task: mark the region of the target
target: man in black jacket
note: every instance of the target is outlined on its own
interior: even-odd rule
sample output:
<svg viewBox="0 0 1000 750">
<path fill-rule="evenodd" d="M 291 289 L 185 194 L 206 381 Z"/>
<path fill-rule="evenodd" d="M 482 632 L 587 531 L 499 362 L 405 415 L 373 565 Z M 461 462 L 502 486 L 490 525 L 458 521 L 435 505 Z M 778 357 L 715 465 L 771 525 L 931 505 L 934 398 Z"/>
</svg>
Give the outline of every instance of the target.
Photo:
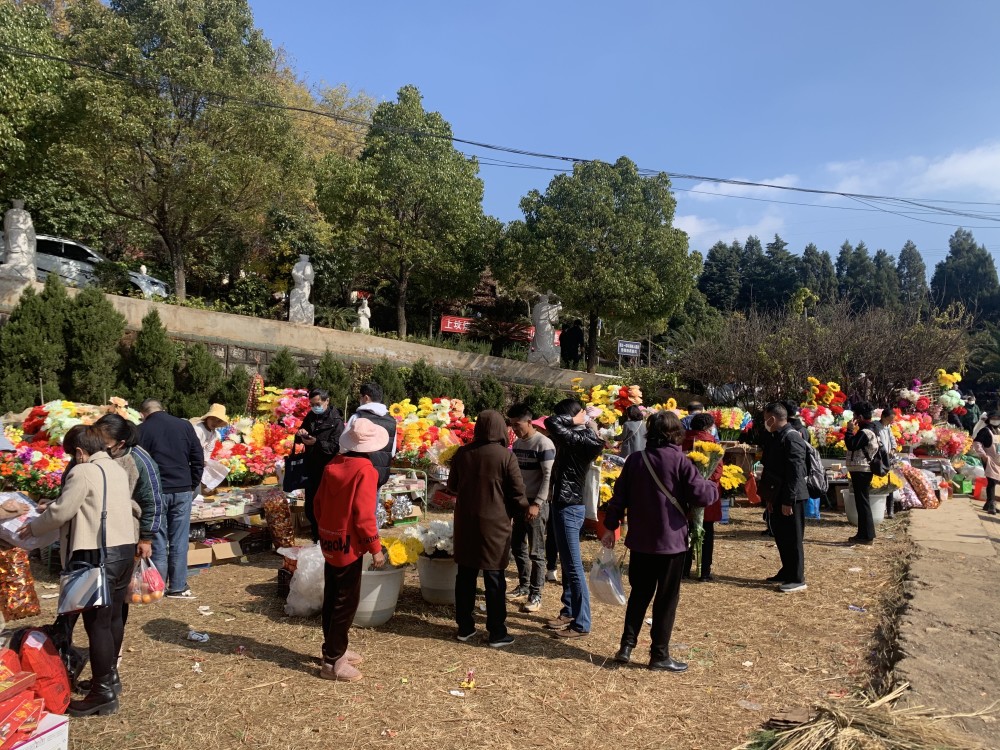
<svg viewBox="0 0 1000 750">
<path fill-rule="evenodd" d="M 771 527 L 782 563 L 780 573 L 766 580 L 780 584 L 781 592 L 792 593 L 805 590 L 803 537 L 804 533 L 804 502 L 809 497 L 806 485 L 807 469 L 807 454 L 806 445 L 800 434 L 788 423 L 788 412 L 783 404 L 775 402 L 767 405 L 764 411 L 764 426 L 770 438 L 764 441 L 763 469 L 759 492 L 767 505 Z"/>
<path fill-rule="evenodd" d="M 204 452 L 193 426 L 189 421 L 172 416 L 164 411 L 161 403 L 154 399 L 147 399 L 139 406 L 143 421 L 139 428 L 139 443 L 153 459 L 159 468 L 162 487 L 162 521 L 153 541 L 152 561 L 167 586 L 167 598 L 194 599 L 193 595 L 187 584 L 187 560 L 192 502 L 200 487 L 204 464 Z"/>
<path fill-rule="evenodd" d="M 295 436 L 305 447 L 305 515 L 310 524 L 313 543 L 319 541 L 318 529 L 314 513 L 314 500 L 326 466 L 340 450 L 340 439 L 344 429 L 344 422 L 338 409 L 330 404 L 330 396 L 328 391 L 321 389 L 313 389 L 309 394 L 311 409 Z"/>
<path fill-rule="evenodd" d="M 576 319 L 571 326 L 562 330 L 560 337 L 560 350 L 564 369 L 578 369 L 585 343 L 585 338 L 581 319 Z"/>
</svg>

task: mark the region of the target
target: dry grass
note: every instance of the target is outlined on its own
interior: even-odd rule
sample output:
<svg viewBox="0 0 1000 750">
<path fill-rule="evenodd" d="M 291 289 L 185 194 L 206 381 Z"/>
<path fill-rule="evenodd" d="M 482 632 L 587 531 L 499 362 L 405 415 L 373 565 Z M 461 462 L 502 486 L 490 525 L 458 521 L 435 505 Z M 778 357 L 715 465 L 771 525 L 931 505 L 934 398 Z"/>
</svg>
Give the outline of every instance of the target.
<svg viewBox="0 0 1000 750">
<path fill-rule="evenodd" d="M 771 540 L 762 536 L 758 509 L 734 509 L 732 525 L 718 527 L 714 583 L 684 585 L 671 654 L 691 664 L 686 675 L 652 673 L 639 667 L 616 668 L 608 661 L 618 645 L 624 609 L 594 603 L 593 635 L 571 643 L 556 641 L 541 626 L 558 612 L 558 588 L 546 588 L 542 611 L 531 616 L 511 611 L 508 622 L 517 644 L 503 651 L 453 641 L 452 611 L 423 603 L 415 570 L 409 572 L 395 617 L 380 629 L 352 631 L 352 647 L 365 655 L 363 682 L 341 685 L 317 679 L 317 658 L 322 638 L 318 619 L 287 618 L 275 593 L 276 555 L 256 555 L 249 565 L 220 565 L 191 579 L 198 602 L 165 601 L 133 610 L 126 634 L 123 708 L 116 717 L 73 722 L 70 746 L 79 750 L 167 748 L 398 748 L 444 750 L 476 746 L 495 748 L 570 748 L 615 746 L 631 748 L 730 748 L 742 742 L 773 713 L 785 707 L 810 705 L 821 699 L 838 701 L 871 684 L 880 650 L 875 634 L 898 585 L 898 563 L 909 550 L 898 521 L 885 523 L 874 547 L 849 547 L 843 542 L 853 532 L 841 515 L 807 527 L 807 593 L 783 596 L 760 580 L 776 572 L 779 558 Z M 470 668 L 475 668 L 478 687 L 463 699 L 450 695 Z M 211 642 L 199 645 L 183 640 L 189 627 L 211 634 Z M 649 639 L 643 638 L 635 654 L 645 659 Z M 197 605 L 211 605 L 214 615 L 199 616 Z M 597 542 L 585 543 L 585 558 L 595 555 Z"/>
</svg>

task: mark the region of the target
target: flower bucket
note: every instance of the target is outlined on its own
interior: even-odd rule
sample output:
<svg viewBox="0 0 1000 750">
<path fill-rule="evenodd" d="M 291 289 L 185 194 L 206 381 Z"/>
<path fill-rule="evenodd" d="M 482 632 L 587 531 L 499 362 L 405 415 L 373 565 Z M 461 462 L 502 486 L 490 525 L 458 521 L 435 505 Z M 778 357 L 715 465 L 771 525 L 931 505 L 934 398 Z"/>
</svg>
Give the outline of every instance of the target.
<svg viewBox="0 0 1000 750">
<path fill-rule="evenodd" d="M 383 570 L 367 570 L 371 563 L 371 557 L 366 554 L 362 576 L 359 606 L 352 625 L 356 627 L 377 627 L 387 622 L 394 614 L 405 573 L 405 568 L 394 568 L 387 565 Z"/>
<path fill-rule="evenodd" d="M 875 526 L 879 525 L 884 519 L 886 507 L 886 499 L 889 492 L 871 492 L 869 496 L 869 504 L 872 510 L 872 515 Z M 843 494 L 848 522 L 856 525 L 858 522 L 858 517 L 857 508 L 852 490 L 847 490 Z"/>
<path fill-rule="evenodd" d="M 598 539 L 602 539 L 607 530 L 604 525 L 604 520 L 606 515 L 606 511 L 597 511 L 596 532 Z M 621 538 L 621 525 L 620 525 L 614 532 L 614 538 L 616 542 Z"/>
<path fill-rule="evenodd" d="M 731 502 L 730 498 L 720 498 L 721 508 L 721 513 L 722 515 L 720 523 L 724 524 L 728 524 L 730 521 L 730 508 Z"/>
<path fill-rule="evenodd" d="M 457 565 L 452 557 L 432 558 L 422 554 L 418 558 L 417 563 L 422 597 L 427 603 L 442 605 L 455 605 L 455 587 L 457 575 Z"/>
</svg>

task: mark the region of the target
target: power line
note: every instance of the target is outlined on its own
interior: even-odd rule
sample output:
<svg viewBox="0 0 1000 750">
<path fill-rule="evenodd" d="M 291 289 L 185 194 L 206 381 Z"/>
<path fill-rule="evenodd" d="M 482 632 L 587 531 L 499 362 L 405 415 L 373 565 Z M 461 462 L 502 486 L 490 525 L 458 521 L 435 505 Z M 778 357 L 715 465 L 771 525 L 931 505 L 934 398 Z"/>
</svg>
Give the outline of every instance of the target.
<svg viewBox="0 0 1000 750">
<path fill-rule="evenodd" d="M 846 198 L 865 204 L 871 211 L 878 211 L 921 222 L 946 226 L 963 226 L 958 224 L 921 219 L 912 212 L 895 210 L 876 204 L 882 202 L 901 208 L 900 204 L 922 209 L 928 214 L 949 215 L 1000 222 L 1000 218 L 983 213 L 970 213 L 932 204 L 947 203 L 953 205 L 977 205 L 1000 206 L 1000 203 L 955 201 L 936 199 L 915 199 L 776 184 L 673 172 L 639 167 L 639 172 L 645 176 L 664 174 L 673 180 L 682 180 L 828 196 Z M 460 138 L 454 135 L 383 125 L 379 125 L 379 129 L 406 135 L 444 140 L 486 150 L 540 159 L 578 164 L 589 164 L 600 160 L 541 152 Z M 211 99 L 250 107 L 271 109 L 322 117 L 363 128 L 370 128 L 374 125 L 371 121 L 347 115 L 267 101 L 248 99 L 217 92 L 192 92 L 188 89 L 185 93 L 197 93 L 212 105 Z M 53 61 L 85 69 L 126 82 L 138 87 L 150 88 L 154 85 L 91 63 L 32 51 L 0 43 L 0 49 L 13 55 Z M 793 205 L 824 207 L 819 205 L 713 193 L 674 187 L 680 191 Z M 488 166 L 565 172 L 569 170 L 494 160 Z M 983 229 L 999 228 L 994 226 L 974 226 L 968 228 Z M 847 211 L 851 207 L 829 207 Z"/>
</svg>

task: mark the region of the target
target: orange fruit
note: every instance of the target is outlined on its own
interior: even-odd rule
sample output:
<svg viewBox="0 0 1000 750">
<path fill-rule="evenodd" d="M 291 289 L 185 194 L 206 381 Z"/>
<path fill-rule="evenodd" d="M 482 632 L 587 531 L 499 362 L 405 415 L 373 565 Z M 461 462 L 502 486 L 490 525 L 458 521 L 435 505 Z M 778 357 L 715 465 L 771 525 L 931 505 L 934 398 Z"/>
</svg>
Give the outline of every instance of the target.
<svg viewBox="0 0 1000 750">
<path fill-rule="evenodd" d="M 131 597 L 131 602 L 137 604 L 141 602 L 141 595 L 137 593 L 133 593 Z"/>
<path fill-rule="evenodd" d="M 147 604 L 152 602 L 153 600 L 152 596 L 149 594 L 145 594 L 141 596 L 141 600 L 143 604 Z"/>
<path fill-rule="evenodd" d="M 152 595 L 155 600 L 161 599 L 165 593 L 161 590 L 156 590 L 158 591 L 154 591 Z"/>
</svg>

